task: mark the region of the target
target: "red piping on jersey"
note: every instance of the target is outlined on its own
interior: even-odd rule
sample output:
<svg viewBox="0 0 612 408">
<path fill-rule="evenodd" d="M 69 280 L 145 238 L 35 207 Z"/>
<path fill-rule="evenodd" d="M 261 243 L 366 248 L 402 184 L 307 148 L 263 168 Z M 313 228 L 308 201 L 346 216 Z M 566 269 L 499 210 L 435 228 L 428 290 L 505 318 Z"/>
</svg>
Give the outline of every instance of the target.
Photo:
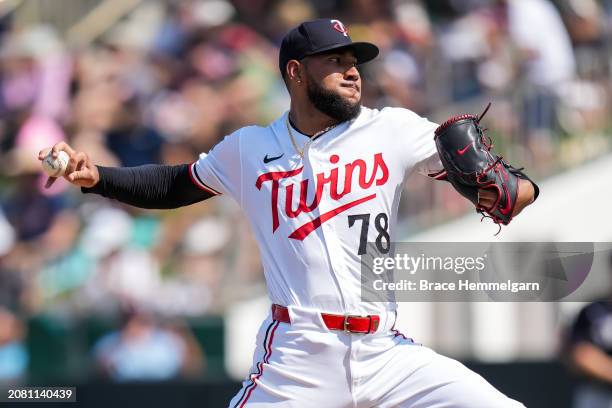
<svg viewBox="0 0 612 408">
<path fill-rule="evenodd" d="M 288 238 L 302 240 L 308 235 L 320 226 L 325 222 L 344 211 L 345 211 L 364 202 L 368 201 L 376 197 L 376 193 L 356 200 L 345 204 L 333 210 L 327 212 L 323 214 L 309 222 L 303 225 L 294 231 Z"/>
<path fill-rule="evenodd" d="M 192 181 L 197 187 L 214 195 L 221 195 L 221 193 L 215 190 L 203 183 L 196 171 L 195 167 L 196 163 L 195 162 L 191 164 L 189 174 Z"/>
<path fill-rule="evenodd" d="M 244 407 L 251 395 L 253 390 L 257 387 L 257 380 L 262 376 L 264 367 L 263 364 L 269 364 L 269 359 L 272 353 L 272 344 L 274 337 L 275 332 L 280 322 L 276 321 L 271 333 L 270 338 L 268 342 L 267 347 L 266 353 L 264 356 L 263 363 L 261 361 L 259 364 L 260 369 L 259 374 L 253 377 L 252 381 L 254 385 L 249 389 L 243 401 L 238 408 Z"/>
</svg>

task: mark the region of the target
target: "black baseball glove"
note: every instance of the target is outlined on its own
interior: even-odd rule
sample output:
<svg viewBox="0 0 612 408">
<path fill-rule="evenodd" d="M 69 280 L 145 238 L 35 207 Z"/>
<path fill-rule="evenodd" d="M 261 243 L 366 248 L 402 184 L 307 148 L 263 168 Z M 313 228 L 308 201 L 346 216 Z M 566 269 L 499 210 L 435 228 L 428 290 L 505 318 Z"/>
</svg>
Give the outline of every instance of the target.
<svg viewBox="0 0 612 408">
<path fill-rule="evenodd" d="M 468 199 L 476 206 L 476 210 L 485 217 L 491 217 L 496 224 L 507 225 L 512 219 L 512 215 L 517 202 L 520 179 L 529 180 L 533 184 L 535 192 L 534 199 L 539 195 L 539 187 L 523 172 L 523 168 L 518 169 L 505 162 L 502 157 L 492 151 L 492 142 L 480 125 L 480 121 L 489 109 L 490 103 L 483 113 L 478 117 L 468 114 L 452 117 L 436 129 L 434 138 L 441 161 L 444 167 L 444 171 L 430 176 L 440 179 L 445 179 L 451 183 L 459 193 Z M 491 190 L 497 194 L 497 199 L 490 208 L 483 207 L 479 202 L 479 189 Z"/>
</svg>

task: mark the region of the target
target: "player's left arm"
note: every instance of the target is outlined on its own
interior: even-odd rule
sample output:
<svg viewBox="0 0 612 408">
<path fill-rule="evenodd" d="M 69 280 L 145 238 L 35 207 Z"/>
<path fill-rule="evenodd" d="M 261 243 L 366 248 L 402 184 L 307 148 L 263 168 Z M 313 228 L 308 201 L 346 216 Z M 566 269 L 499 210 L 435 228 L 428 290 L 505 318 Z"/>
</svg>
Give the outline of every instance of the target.
<svg viewBox="0 0 612 408">
<path fill-rule="evenodd" d="M 526 207 L 535 201 L 536 193 L 532 181 L 520 179 L 519 184 L 517 200 L 512 214 L 512 218 L 517 215 Z M 491 190 L 485 189 L 478 189 L 478 203 L 480 207 L 490 208 L 495 205 L 498 195 Z M 436 171 L 422 171 L 422 174 L 424 174 L 435 180 L 447 181 L 444 169 Z M 433 162 L 439 162 L 438 157 Z M 437 152 L 434 154 L 437 156 Z"/>
<path fill-rule="evenodd" d="M 536 195 L 536 191 L 533 183 L 529 180 L 519 179 L 518 192 L 515 208 L 512 213 L 512 217 L 516 216 L 526 207 L 535 201 Z M 420 173 L 426 175 L 433 180 L 448 181 L 443 167 L 439 158 L 437 150 L 432 157 L 422 163 Z M 478 205 L 482 207 L 489 208 L 493 207 L 496 203 L 498 196 L 494 191 L 487 189 L 478 189 Z"/>
<path fill-rule="evenodd" d="M 398 149 L 406 159 L 406 168 L 415 170 L 420 173 L 436 180 L 442 180 L 449 181 L 447 171 L 440 156 L 434 137 L 436 130 L 441 126 L 408 110 L 402 109 L 393 109 L 389 111 L 400 124 L 400 129 L 410 129 L 409 133 L 402 132 L 402 136 L 398 138 L 401 143 Z M 538 194 L 537 188 L 527 176 L 526 178 L 518 178 L 515 203 L 511 214 L 507 214 L 511 218 L 520 213 L 523 209 L 534 201 Z M 498 193 L 490 188 L 473 188 L 473 202 L 477 208 L 492 208 L 498 206 L 500 199 Z M 466 144 L 462 144 L 460 148 L 464 148 Z M 465 193 L 458 189 L 461 194 Z"/>
<path fill-rule="evenodd" d="M 481 126 L 480 121 L 489 109 L 490 103 L 480 116 L 465 114 L 452 117 L 437 128 L 433 134 L 439 161 L 443 170 L 435 174 L 435 179 L 447 179 L 459 193 L 475 205 L 477 211 L 500 225 L 508 225 L 514 217 L 539 196 L 539 188 L 522 168 L 515 168 L 500 155 L 494 151 L 492 139 L 485 134 L 486 129 Z"/>
</svg>

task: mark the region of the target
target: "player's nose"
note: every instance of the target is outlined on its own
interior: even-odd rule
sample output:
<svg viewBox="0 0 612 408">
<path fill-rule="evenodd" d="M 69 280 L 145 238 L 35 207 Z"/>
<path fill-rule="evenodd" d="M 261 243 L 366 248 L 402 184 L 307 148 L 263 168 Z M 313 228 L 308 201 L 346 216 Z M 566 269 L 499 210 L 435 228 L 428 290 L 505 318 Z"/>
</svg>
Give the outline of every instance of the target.
<svg viewBox="0 0 612 408">
<path fill-rule="evenodd" d="M 344 73 L 344 79 L 347 80 L 354 81 L 358 81 L 360 76 L 359 72 L 356 66 L 355 65 L 351 65 Z"/>
</svg>

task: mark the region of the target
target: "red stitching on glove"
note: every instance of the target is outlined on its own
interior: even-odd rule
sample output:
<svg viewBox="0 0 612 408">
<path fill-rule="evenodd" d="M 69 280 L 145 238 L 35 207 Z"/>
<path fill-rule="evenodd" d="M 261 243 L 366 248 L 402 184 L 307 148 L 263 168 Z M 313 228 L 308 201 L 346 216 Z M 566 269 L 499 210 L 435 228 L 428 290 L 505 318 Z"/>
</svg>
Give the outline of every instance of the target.
<svg viewBox="0 0 612 408">
<path fill-rule="evenodd" d="M 463 115 L 459 115 L 452 117 L 438 127 L 434 132 L 436 136 L 440 136 L 438 135 L 443 132 L 446 128 L 460 120 L 471 119 L 476 121 L 479 119 L 475 116 L 470 114 L 461 114 Z"/>
</svg>

